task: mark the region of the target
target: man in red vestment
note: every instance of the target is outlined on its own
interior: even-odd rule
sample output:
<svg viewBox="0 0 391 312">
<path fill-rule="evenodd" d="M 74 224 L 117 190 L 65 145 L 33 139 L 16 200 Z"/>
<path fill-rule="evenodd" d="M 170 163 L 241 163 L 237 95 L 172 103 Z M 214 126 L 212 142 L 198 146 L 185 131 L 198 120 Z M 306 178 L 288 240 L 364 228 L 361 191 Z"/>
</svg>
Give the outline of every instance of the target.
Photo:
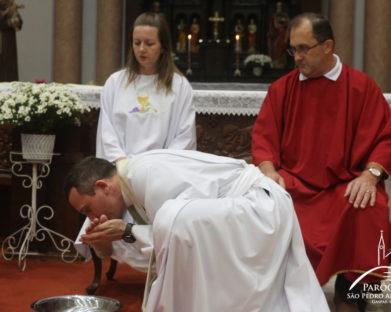
<svg viewBox="0 0 391 312">
<path fill-rule="evenodd" d="M 391 246 L 388 200 L 383 181 L 391 171 L 391 110 L 380 89 L 367 75 L 342 64 L 334 52 L 334 39 L 330 23 L 317 13 L 303 13 L 290 22 L 290 53 L 294 58 L 297 68 L 271 85 L 253 128 L 252 149 L 253 160 L 263 173 L 287 189 L 292 196 L 300 223 L 308 255 L 322 286 L 333 276 L 337 275 L 335 301 L 338 311 L 358 311 L 359 306 L 366 304 L 361 300 L 354 302 L 349 300 L 349 293 L 360 289 L 359 285 L 349 289 L 354 280 L 369 269 L 390 264 L 387 257 L 380 257 L 378 251 L 380 237 L 382 233 L 387 251 Z M 362 281 L 377 282 L 384 272 L 377 271 Z"/>
</svg>

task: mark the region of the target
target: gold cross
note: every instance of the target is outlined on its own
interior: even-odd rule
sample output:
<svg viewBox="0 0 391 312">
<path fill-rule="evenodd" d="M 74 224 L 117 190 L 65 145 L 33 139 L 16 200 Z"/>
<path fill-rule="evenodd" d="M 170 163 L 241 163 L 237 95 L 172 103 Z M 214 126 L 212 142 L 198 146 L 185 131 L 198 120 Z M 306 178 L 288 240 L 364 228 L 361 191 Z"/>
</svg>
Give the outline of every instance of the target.
<svg viewBox="0 0 391 312">
<path fill-rule="evenodd" d="M 220 17 L 218 11 L 215 11 L 214 15 L 213 17 L 209 17 L 209 21 L 213 22 L 214 23 L 213 28 L 213 36 L 214 40 L 218 40 L 219 31 L 218 28 L 218 23 L 222 22 L 224 21 L 224 17 Z"/>
</svg>

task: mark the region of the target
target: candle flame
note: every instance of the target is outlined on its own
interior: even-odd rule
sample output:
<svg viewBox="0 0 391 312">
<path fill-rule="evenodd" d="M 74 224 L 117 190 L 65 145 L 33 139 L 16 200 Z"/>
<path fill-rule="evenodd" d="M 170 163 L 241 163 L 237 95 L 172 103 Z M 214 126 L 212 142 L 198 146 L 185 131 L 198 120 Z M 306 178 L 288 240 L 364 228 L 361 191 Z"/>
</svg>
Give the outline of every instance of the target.
<svg viewBox="0 0 391 312">
<path fill-rule="evenodd" d="M 192 36 L 190 33 L 187 37 L 189 41 L 190 39 L 191 41 Z"/>
<path fill-rule="evenodd" d="M 236 40 L 239 40 L 240 38 L 240 37 L 238 33 L 235 37 Z"/>
</svg>

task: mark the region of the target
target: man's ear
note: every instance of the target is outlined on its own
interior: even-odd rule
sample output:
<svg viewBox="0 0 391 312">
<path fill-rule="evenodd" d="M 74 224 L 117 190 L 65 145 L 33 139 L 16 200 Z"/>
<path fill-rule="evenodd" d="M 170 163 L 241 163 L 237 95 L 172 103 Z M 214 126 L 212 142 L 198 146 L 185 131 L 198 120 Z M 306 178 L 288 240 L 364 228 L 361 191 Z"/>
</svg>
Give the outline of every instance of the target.
<svg viewBox="0 0 391 312">
<path fill-rule="evenodd" d="M 326 48 L 326 52 L 329 53 L 333 53 L 334 49 L 334 41 L 330 39 L 326 40 L 324 43 Z"/>
<path fill-rule="evenodd" d="M 106 180 L 102 179 L 95 181 L 94 188 L 95 190 L 100 188 L 101 189 L 106 193 L 109 189 L 109 184 Z"/>
</svg>

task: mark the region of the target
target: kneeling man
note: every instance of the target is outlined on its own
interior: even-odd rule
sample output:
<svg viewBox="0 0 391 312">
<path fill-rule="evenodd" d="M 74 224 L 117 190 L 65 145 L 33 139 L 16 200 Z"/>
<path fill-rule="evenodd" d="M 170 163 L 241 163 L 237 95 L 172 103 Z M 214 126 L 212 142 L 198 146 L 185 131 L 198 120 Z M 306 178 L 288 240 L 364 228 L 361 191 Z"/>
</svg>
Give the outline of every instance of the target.
<svg viewBox="0 0 391 312">
<path fill-rule="evenodd" d="M 306 255 L 298 223 L 290 197 L 287 192 L 252 165 L 248 165 L 245 161 L 193 151 L 157 150 L 140 154 L 133 158 L 121 160 L 115 165 L 102 159 L 88 157 L 73 167 L 66 178 L 65 191 L 70 203 L 75 209 L 89 218 L 93 222 L 81 240 L 93 247 L 100 257 L 111 257 L 113 241 L 123 239 L 127 241 L 132 254 L 140 259 L 148 253 L 156 255 L 155 265 L 149 267 L 156 270 L 157 276 L 150 288 L 146 311 L 187 312 L 201 311 L 205 312 L 306 311 L 329 311 L 325 298 Z M 131 215 L 139 224 L 128 223 L 122 220 L 123 213 L 132 205 Z M 139 225 L 145 221 L 152 225 Z"/>
</svg>

